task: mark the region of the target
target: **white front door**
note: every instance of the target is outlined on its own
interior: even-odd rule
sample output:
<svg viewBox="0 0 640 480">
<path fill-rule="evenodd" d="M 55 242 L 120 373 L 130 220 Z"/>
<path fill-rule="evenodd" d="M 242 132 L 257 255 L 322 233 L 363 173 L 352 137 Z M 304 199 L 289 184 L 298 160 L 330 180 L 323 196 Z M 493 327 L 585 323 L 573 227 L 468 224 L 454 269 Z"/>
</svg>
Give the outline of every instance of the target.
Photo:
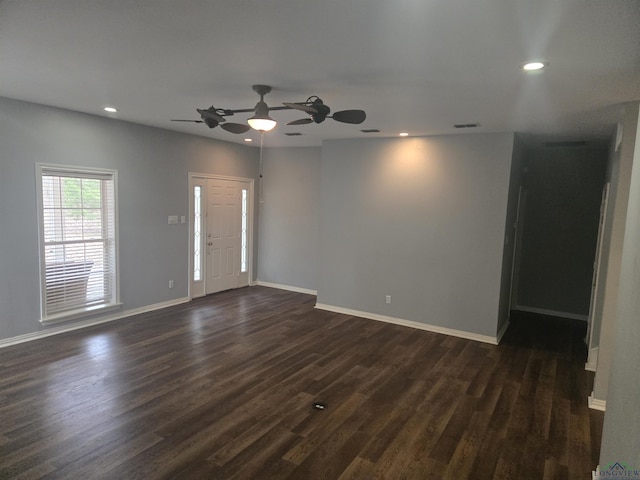
<svg viewBox="0 0 640 480">
<path fill-rule="evenodd" d="M 191 271 L 191 296 L 195 297 L 249 285 L 249 268 L 250 244 L 249 240 L 250 210 L 249 206 L 250 182 L 241 180 L 218 178 L 193 178 L 191 182 L 194 195 L 192 218 L 193 226 L 190 241 L 194 252 Z"/>
<path fill-rule="evenodd" d="M 206 258 L 207 264 L 206 269 L 206 293 L 209 294 L 237 287 L 239 269 L 240 233 L 239 225 L 240 219 L 239 201 L 236 182 L 226 180 L 210 179 L 207 186 L 207 199 Z"/>
</svg>

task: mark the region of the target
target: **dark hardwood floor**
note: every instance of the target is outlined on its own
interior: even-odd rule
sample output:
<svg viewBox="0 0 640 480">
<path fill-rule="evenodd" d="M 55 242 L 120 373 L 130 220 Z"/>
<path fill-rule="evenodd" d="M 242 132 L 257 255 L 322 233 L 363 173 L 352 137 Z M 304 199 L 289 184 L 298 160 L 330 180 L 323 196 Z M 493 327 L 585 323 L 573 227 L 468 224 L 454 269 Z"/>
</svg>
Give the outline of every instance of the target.
<svg viewBox="0 0 640 480">
<path fill-rule="evenodd" d="M 198 299 L 188 304 L 40 340 L 0 349 L 0 478 L 49 479 L 377 479 L 588 479 L 597 464 L 603 415 L 586 407 L 593 376 L 585 370 L 584 324 L 528 315 L 515 316 L 500 347 L 314 309 L 315 297 L 262 287 L 252 287 Z M 324 411 L 311 408 L 314 400 L 327 403 Z"/>
</svg>

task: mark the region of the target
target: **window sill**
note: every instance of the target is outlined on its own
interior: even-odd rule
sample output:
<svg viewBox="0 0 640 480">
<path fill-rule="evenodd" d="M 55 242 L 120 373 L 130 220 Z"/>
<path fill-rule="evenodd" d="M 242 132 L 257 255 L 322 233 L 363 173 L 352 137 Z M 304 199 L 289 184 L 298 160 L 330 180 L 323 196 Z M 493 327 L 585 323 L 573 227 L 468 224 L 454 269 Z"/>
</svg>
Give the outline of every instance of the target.
<svg viewBox="0 0 640 480">
<path fill-rule="evenodd" d="M 112 303 L 104 305 L 99 305 L 87 307 L 67 312 L 63 312 L 45 317 L 40 320 L 40 323 L 44 325 L 51 325 L 77 319 L 84 318 L 103 313 L 119 309 L 123 304 L 119 302 L 117 303 Z"/>
</svg>

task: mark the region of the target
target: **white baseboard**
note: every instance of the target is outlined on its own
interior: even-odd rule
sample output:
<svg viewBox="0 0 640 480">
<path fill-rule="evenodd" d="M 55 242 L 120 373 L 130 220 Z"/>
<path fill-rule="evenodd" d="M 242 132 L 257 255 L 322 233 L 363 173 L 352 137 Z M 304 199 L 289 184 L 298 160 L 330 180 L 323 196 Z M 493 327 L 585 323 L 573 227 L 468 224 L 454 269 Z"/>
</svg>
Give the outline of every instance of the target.
<svg viewBox="0 0 640 480">
<path fill-rule="evenodd" d="M 587 361 L 585 364 L 585 370 L 589 371 L 596 372 L 598 353 L 598 347 L 592 347 L 589 352 Z"/>
<path fill-rule="evenodd" d="M 128 317 L 161 309 L 189 302 L 188 296 L 168 301 L 120 312 L 103 317 L 78 322 L 68 325 L 60 325 L 35 332 L 4 339 L 0 339 L 0 348 L 35 340 L 92 326 L 110 322 Z"/>
<path fill-rule="evenodd" d="M 588 315 L 583 315 L 572 313 L 567 312 L 563 312 L 552 310 L 517 305 L 513 307 L 513 310 L 550 316 L 579 320 L 584 321 L 588 321 Z"/>
<path fill-rule="evenodd" d="M 255 283 L 256 285 L 261 286 L 289 291 L 317 296 L 317 291 L 315 290 L 308 289 L 292 286 L 287 285 L 279 284 L 257 280 Z"/>
<path fill-rule="evenodd" d="M 381 315 L 373 313 L 355 310 L 324 304 L 316 303 L 315 308 L 328 311 L 389 323 L 442 334 L 458 337 L 490 344 L 497 345 L 499 341 L 497 337 L 488 336 L 454 329 L 427 324 L 419 322 Z"/>
<path fill-rule="evenodd" d="M 592 392 L 590 396 L 589 394 L 588 400 L 588 404 L 589 408 L 596 410 L 602 411 L 606 411 L 606 402 L 605 400 L 601 400 L 594 398 L 594 393 Z"/>
</svg>

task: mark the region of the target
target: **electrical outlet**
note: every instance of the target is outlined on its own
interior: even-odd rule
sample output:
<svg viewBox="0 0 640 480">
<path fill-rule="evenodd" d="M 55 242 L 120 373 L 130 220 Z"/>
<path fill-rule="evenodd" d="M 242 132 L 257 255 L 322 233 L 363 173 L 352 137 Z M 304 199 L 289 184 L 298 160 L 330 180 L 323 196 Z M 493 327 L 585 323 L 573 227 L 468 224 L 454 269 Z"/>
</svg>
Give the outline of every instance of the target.
<svg viewBox="0 0 640 480">
<path fill-rule="evenodd" d="M 169 287 L 170 289 L 174 288 L 174 280 L 169 280 Z"/>
<path fill-rule="evenodd" d="M 391 304 L 391 295 L 386 295 L 386 304 Z"/>
</svg>

